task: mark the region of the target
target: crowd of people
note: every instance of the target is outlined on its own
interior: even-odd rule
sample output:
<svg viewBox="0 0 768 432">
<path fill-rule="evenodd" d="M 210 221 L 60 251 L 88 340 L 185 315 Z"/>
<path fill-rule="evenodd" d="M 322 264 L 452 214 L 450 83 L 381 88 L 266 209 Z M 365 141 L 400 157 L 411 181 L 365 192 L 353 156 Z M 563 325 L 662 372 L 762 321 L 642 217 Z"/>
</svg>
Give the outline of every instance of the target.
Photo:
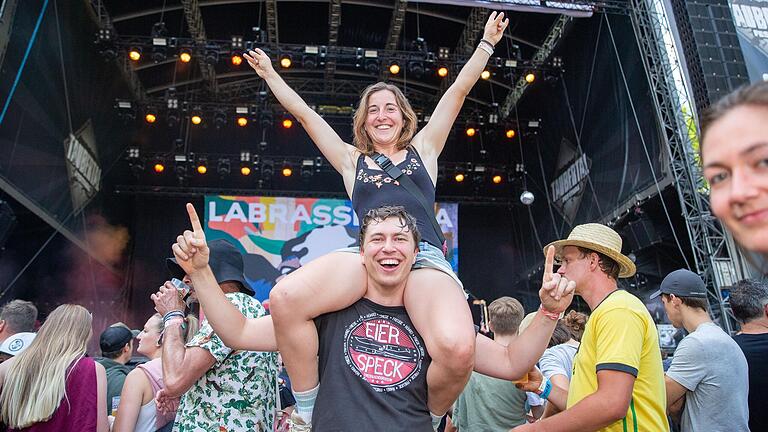
<svg viewBox="0 0 768 432">
<path fill-rule="evenodd" d="M 419 132 L 414 112 L 398 87 L 378 82 L 364 91 L 354 118 L 354 145 L 350 146 L 280 78 L 263 50 L 251 50 L 245 57 L 279 101 L 300 123 L 341 177 L 360 221 L 359 245 L 323 256 L 285 277 L 271 290 L 269 315 L 245 279 L 241 251 L 225 240 L 208 241 L 194 206 L 186 204 L 190 225 L 172 244 L 168 279 L 150 298 L 157 313 L 149 316 L 140 332 L 118 322 L 100 334 L 101 358 L 89 357 L 85 351 L 92 334 L 92 314 L 80 305 L 63 304 L 51 312 L 36 332 L 37 310 L 29 301 L 13 300 L 0 309 L 0 420 L 6 430 L 51 431 L 370 431 L 734 431 L 765 430 L 768 402 L 766 388 L 768 357 L 768 283 L 756 280 L 741 281 L 730 289 L 730 306 L 742 329 L 733 338 L 712 321 L 707 290 L 700 276 L 684 268 L 667 274 L 656 292 L 672 325 L 686 332 L 668 365 L 663 364 L 657 327 L 641 298 L 619 287 L 619 280 L 636 274 L 635 262 L 622 253 L 622 239 L 614 229 L 599 223 L 576 225 L 567 237 L 545 246 L 539 308 L 526 316 L 521 303 L 512 297 L 497 298 L 488 306 L 490 337 L 474 328 L 463 285 L 445 259 L 443 234 L 433 221 L 437 160 L 467 94 L 479 77 L 508 24 L 503 13 L 491 13 L 478 48 L 443 95 L 428 123 Z M 713 106 L 702 118 L 701 161 L 710 186 L 713 211 L 744 249 L 761 257 L 768 253 L 768 82 L 742 88 Z M 590 315 L 569 309 L 574 295 L 582 297 Z M 199 323 L 190 306 L 196 302 L 204 319 Z M 372 176 L 386 177 L 390 181 L 370 182 Z M 135 365 L 134 351 L 146 360 Z"/>
</svg>

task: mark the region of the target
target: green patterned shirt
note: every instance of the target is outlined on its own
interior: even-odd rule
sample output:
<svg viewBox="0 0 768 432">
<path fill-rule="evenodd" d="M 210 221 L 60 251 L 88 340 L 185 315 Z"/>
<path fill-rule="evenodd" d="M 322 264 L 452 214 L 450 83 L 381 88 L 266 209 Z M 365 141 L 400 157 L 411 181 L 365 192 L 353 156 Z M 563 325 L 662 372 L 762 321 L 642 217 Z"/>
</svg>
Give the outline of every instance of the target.
<svg viewBox="0 0 768 432">
<path fill-rule="evenodd" d="M 187 343 L 186 347 L 200 347 L 210 352 L 217 361 L 182 397 L 175 421 L 173 432 L 201 431 L 208 432 L 251 431 L 272 431 L 276 402 L 277 353 L 243 351 L 234 351 L 223 344 L 205 319 L 199 332 Z M 228 293 L 227 297 L 247 318 L 257 318 L 266 314 L 265 310 L 257 300 L 243 293 Z"/>
</svg>

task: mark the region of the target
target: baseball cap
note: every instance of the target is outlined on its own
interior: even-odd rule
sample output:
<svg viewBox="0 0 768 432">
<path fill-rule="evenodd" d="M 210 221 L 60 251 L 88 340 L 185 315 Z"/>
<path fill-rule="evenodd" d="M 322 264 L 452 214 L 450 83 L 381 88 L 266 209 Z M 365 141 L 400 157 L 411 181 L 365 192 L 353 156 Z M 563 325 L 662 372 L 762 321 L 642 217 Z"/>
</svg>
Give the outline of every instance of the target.
<svg viewBox="0 0 768 432">
<path fill-rule="evenodd" d="M 0 353 L 7 354 L 13 356 L 17 355 L 24 351 L 32 342 L 36 336 L 36 333 L 30 332 L 23 332 L 12 335 L 0 344 Z"/>
<path fill-rule="evenodd" d="M 684 297 L 707 298 L 706 286 L 700 276 L 686 269 L 679 269 L 668 274 L 662 281 L 659 290 L 650 295 L 651 300 L 662 294 L 671 294 L 680 297 Z"/>
<path fill-rule="evenodd" d="M 243 273 L 244 267 L 242 255 L 238 249 L 226 240 L 220 239 L 209 242 L 208 246 L 210 250 L 209 265 L 216 279 L 217 283 L 222 283 L 228 281 L 235 281 L 240 283 L 245 293 L 252 296 L 256 293 L 246 280 Z M 182 280 L 186 273 L 177 262 L 175 258 L 171 257 L 166 259 L 166 265 L 172 277 Z"/>
<path fill-rule="evenodd" d="M 113 353 L 119 351 L 134 338 L 134 334 L 127 326 L 121 325 L 113 325 L 104 330 L 100 336 L 100 346 L 102 353 Z"/>
</svg>

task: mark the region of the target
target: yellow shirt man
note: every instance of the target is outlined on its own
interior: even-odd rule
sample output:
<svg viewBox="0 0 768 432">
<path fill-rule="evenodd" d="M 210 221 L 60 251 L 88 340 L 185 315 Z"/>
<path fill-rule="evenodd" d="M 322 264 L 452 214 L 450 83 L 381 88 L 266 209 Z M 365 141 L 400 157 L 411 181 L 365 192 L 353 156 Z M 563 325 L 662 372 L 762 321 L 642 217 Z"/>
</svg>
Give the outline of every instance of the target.
<svg viewBox="0 0 768 432">
<path fill-rule="evenodd" d="M 654 432 L 670 431 L 666 415 L 666 390 L 657 329 L 646 307 L 638 298 L 623 290 L 617 290 L 608 295 L 593 311 L 589 319 L 578 351 L 574 359 L 574 367 L 566 407 L 570 407 L 598 390 L 597 372 L 601 370 L 615 370 L 632 374 L 636 378 L 628 411 L 624 418 L 600 430 L 605 432 L 646 431 Z"/>
</svg>

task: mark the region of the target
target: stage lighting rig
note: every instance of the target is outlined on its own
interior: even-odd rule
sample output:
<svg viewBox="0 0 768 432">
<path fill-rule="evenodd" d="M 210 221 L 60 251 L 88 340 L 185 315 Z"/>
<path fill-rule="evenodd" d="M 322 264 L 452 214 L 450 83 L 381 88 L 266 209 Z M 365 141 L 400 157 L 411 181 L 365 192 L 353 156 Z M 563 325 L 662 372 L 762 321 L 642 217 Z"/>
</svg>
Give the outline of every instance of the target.
<svg viewBox="0 0 768 432">
<path fill-rule="evenodd" d="M 107 62 L 108 61 L 116 59 L 118 55 L 118 50 L 114 40 L 114 34 L 110 28 L 100 28 L 96 35 L 96 44 L 101 54 Z"/>
<path fill-rule="evenodd" d="M 190 48 L 181 48 L 179 52 L 179 60 L 183 63 L 188 63 L 191 61 L 192 57 L 192 52 Z"/>
<path fill-rule="evenodd" d="M 214 116 L 213 120 L 214 126 L 216 129 L 220 129 L 226 125 L 226 114 L 224 110 L 220 108 L 219 108 L 214 112 Z"/>
<path fill-rule="evenodd" d="M 304 46 L 304 52 L 301 59 L 302 63 L 302 68 L 307 69 L 315 69 L 318 65 L 319 61 L 318 60 L 320 49 L 318 46 Z"/>
<path fill-rule="evenodd" d="M 215 65 L 219 60 L 219 54 L 220 48 L 217 44 L 209 43 L 205 45 L 203 56 L 203 61 L 208 64 Z"/>
<path fill-rule="evenodd" d="M 129 48 L 128 52 L 128 56 L 131 61 L 137 62 L 141 59 L 142 55 L 142 51 L 140 47 L 138 46 L 133 46 Z"/>
<path fill-rule="evenodd" d="M 229 159 L 227 158 L 220 158 L 218 162 L 217 168 L 217 172 L 220 177 L 224 177 L 230 174 L 231 170 L 231 163 Z"/>
<path fill-rule="evenodd" d="M 301 164 L 300 173 L 301 177 L 305 179 L 312 177 L 314 170 L 314 160 L 310 159 L 304 159 Z"/>
<path fill-rule="evenodd" d="M 243 36 L 239 35 L 233 35 L 231 38 L 231 49 L 234 51 L 242 51 L 244 47 L 244 40 Z"/>
<path fill-rule="evenodd" d="M 291 56 L 288 54 L 283 54 L 280 58 L 279 62 L 281 67 L 284 69 L 287 69 L 291 67 L 293 63 L 292 60 Z"/>
<path fill-rule="evenodd" d="M 425 72 L 425 68 L 424 63 L 422 59 L 414 59 L 408 62 L 408 73 L 414 77 L 414 78 L 419 79 L 423 78 Z"/>
<path fill-rule="evenodd" d="M 166 36 L 167 32 L 166 26 L 164 22 L 158 22 L 153 25 L 151 33 L 152 39 L 152 45 L 153 45 L 151 57 L 154 62 L 157 63 L 164 61 L 167 57 L 167 47 L 169 44 L 169 40 Z"/>
<path fill-rule="evenodd" d="M 396 75 L 399 74 L 400 70 L 401 69 L 399 64 L 397 62 L 393 62 L 389 67 L 388 69 L 390 74 L 392 75 Z"/>
<path fill-rule="evenodd" d="M 118 100 L 117 103 L 118 114 L 125 122 L 129 122 L 135 120 L 136 116 L 136 110 L 132 103 L 129 101 Z"/>
</svg>

